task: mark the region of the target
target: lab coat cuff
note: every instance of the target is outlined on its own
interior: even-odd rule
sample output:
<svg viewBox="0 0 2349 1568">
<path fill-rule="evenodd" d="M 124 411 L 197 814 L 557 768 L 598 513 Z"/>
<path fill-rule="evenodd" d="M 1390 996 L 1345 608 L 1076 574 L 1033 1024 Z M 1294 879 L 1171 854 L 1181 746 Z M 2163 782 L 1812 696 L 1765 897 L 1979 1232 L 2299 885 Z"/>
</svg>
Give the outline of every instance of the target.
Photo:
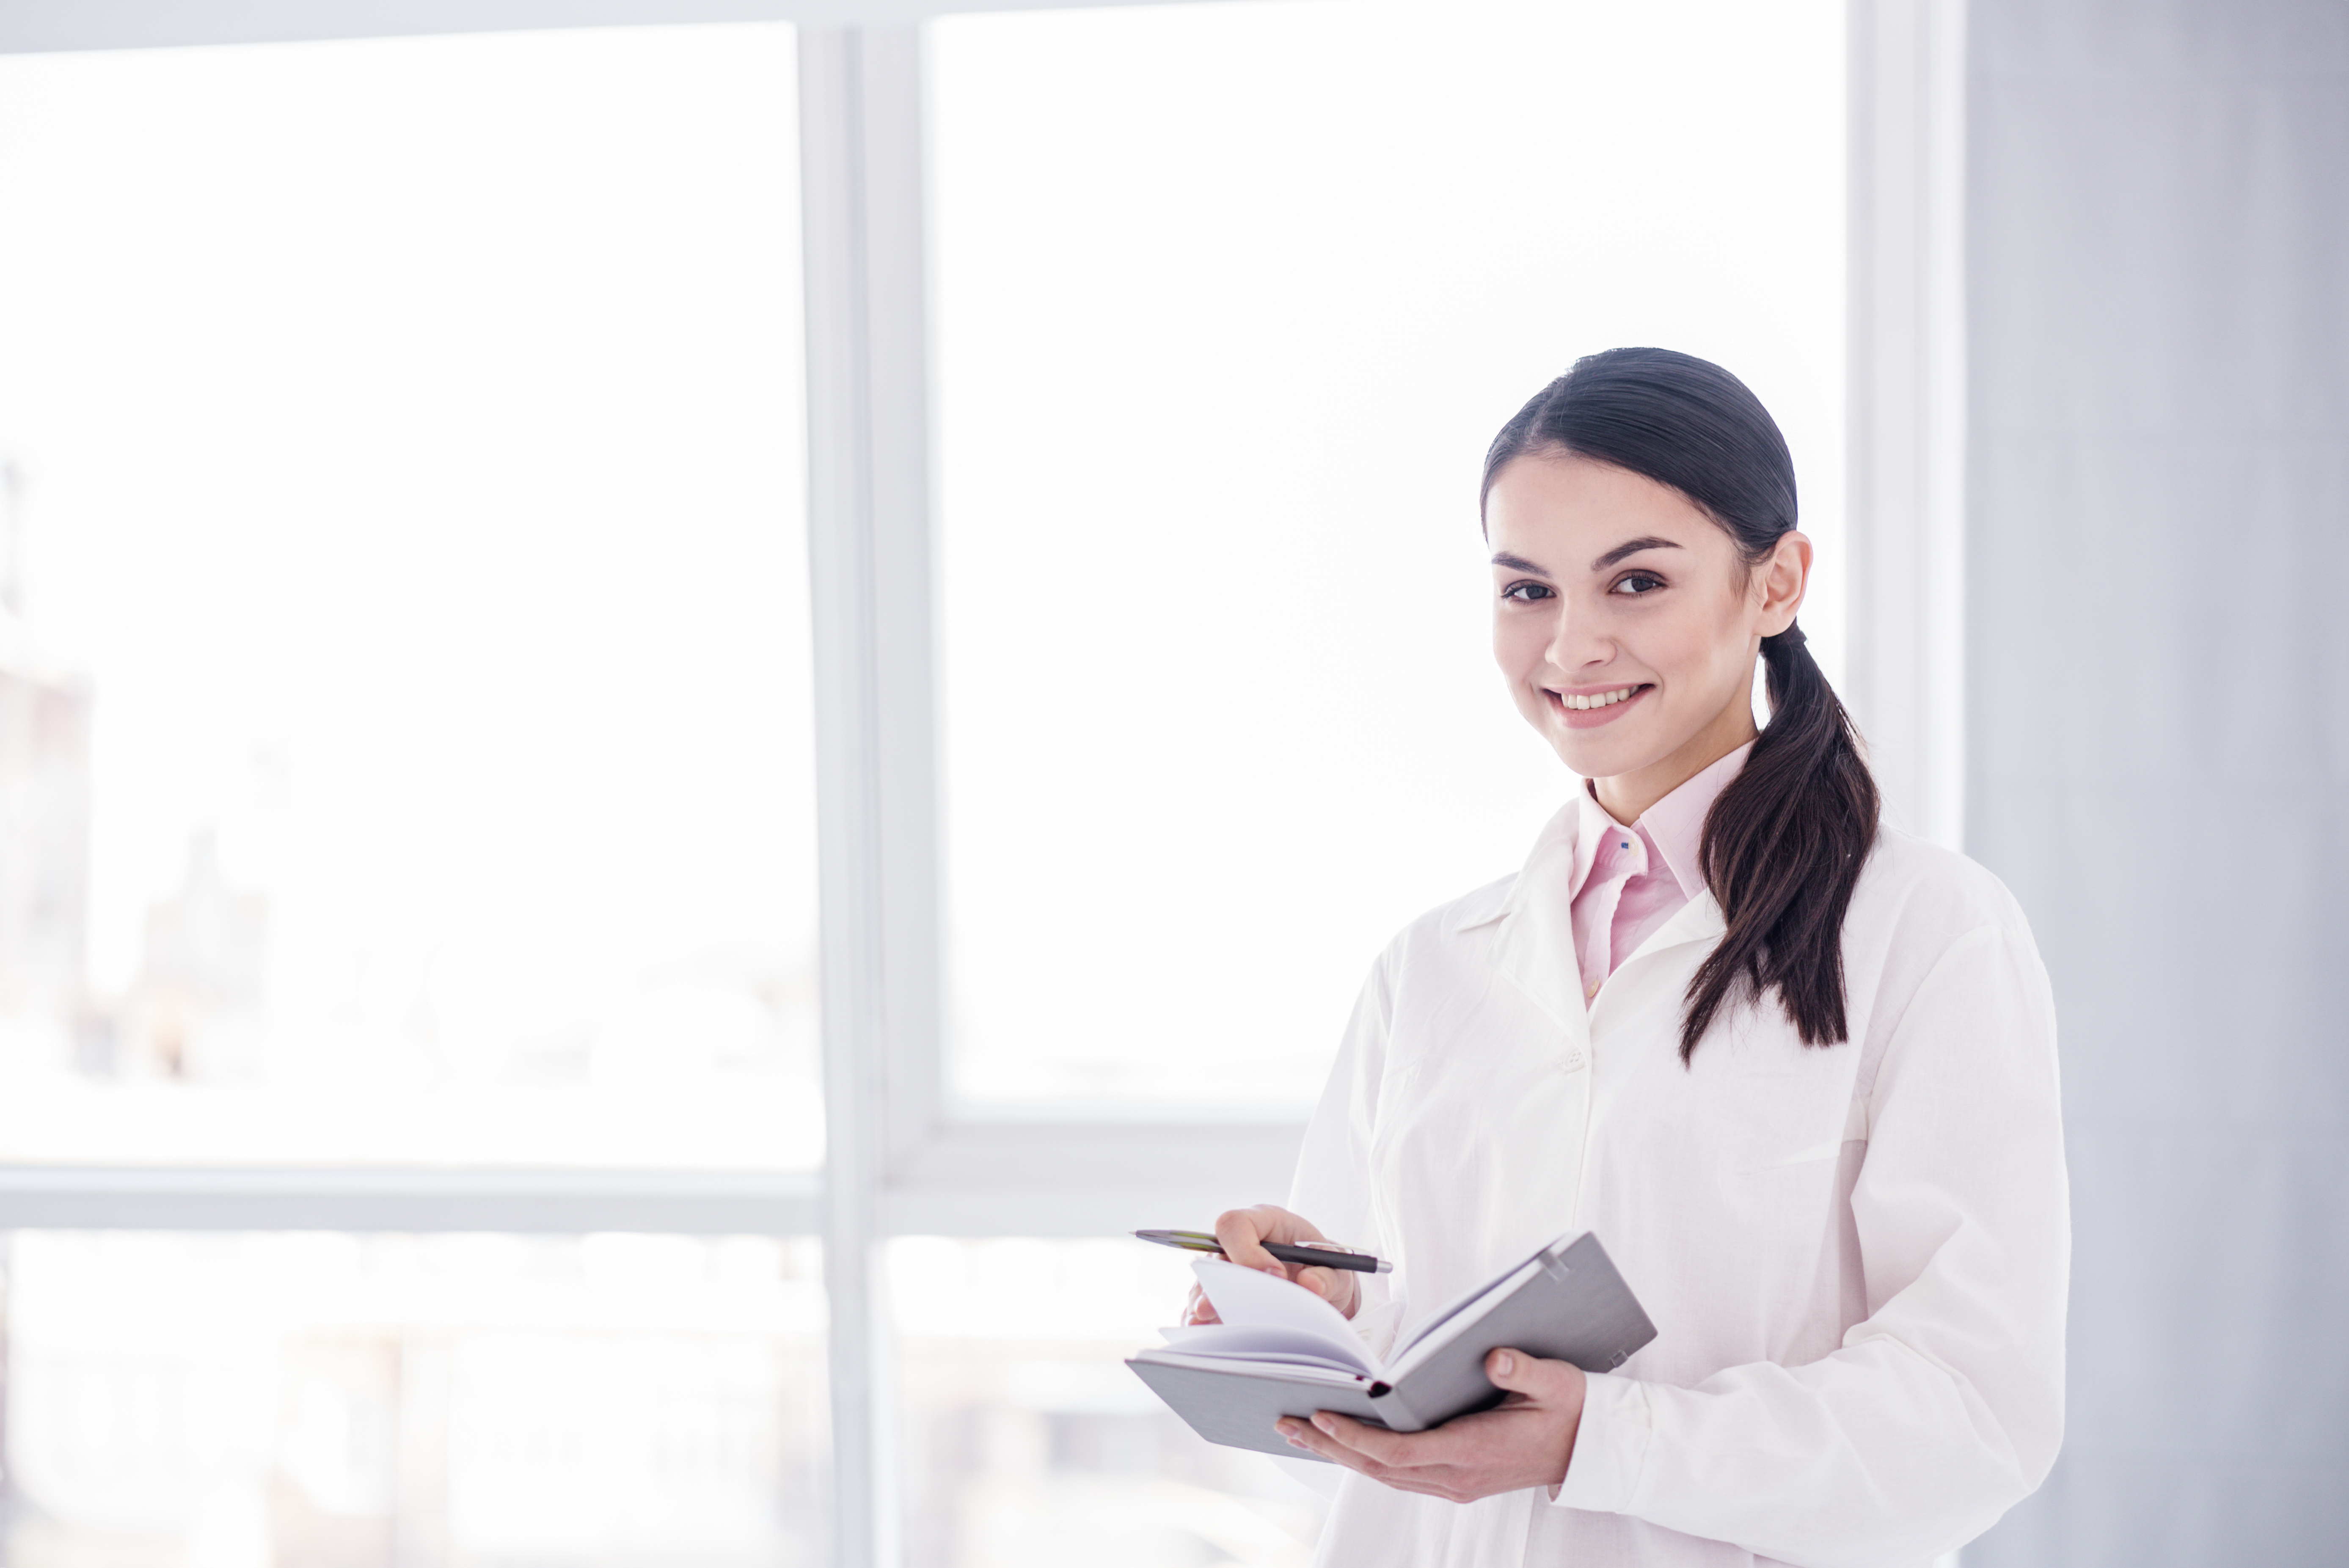
<svg viewBox="0 0 2349 1568">
<path fill-rule="evenodd" d="M 1646 1386 L 1634 1378 L 1601 1374 L 1588 1376 L 1586 1398 L 1568 1472 L 1551 1498 L 1556 1506 L 1584 1511 L 1619 1513 L 1629 1511 L 1635 1495 L 1652 1431 L 1652 1414 Z"/>
</svg>

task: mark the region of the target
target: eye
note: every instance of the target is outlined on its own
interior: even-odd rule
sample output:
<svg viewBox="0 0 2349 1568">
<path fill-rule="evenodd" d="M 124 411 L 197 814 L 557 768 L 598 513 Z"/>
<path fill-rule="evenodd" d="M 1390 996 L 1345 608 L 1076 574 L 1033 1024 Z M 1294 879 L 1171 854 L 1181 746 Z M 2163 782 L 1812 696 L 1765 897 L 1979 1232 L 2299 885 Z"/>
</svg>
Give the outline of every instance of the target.
<svg viewBox="0 0 2349 1568">
<path fill-rule="evenodd" d="M 1662 578 L 1651 573 L 1636 571 L 1627 573 L 1613 585 L 1609 592 L 1635 596 L 1651 593 L 1667 585 Z"/>
<path fill-rule="evenodd" d="M 1555 597 L 1555 591 L 1547 585 L 1537 582 L 1522 581 L 1511 584 L 1503 591 L 1501 597 L 1506 601 L 1526 603 Z"/>
</svg>

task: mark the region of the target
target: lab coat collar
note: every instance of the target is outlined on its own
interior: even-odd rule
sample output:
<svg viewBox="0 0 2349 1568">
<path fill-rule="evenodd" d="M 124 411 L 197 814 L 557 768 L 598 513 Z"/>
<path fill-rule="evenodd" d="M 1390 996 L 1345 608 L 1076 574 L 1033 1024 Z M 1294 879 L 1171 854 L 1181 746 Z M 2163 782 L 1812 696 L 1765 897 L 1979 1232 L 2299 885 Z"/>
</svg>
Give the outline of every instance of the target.
<svg viewBox="0 0 2349 1568">
<path fill-rule="evenodd" d="M 1750 740 L 1714 761 L 1648 808 L 1639 823 L 1662 857 L 1685 897 L 1694 902 L 1706 888 L 1701 862 L 1703 825 L 1711 809 L 1725 787 L 1742 770 L 1755 743 Z"/>
<path fill-rule="evenodd" d="M 1572 870 L 1577 846 L 1578 805 L 1571 799 L 1549 820 L 1536 841 L 1526 863 L 1516 875 L 1501 879 L 1465 896 L 1454 904 L 1445 929 L 1455 934 L 1509 917 L 1526 898 L 1535 868 L 1562 861 L 1567 872 L 1569 902 L 1571 897 Z"/>
<path fill-rule="evenodd" d="M 1495 957 L 1503 973 L 1559 1027 L 1577 1037 L 1587 1034 L 1589 1016 L 1576 961 L 1571 910 L 1578 862 L 1587 864 L 1583 810 L 1571 800 L 1546 826 L 1516 877 L 1464 898 L 1449 924 L 1455 934 L 1500 922 Z M 1709 890 L 1700 888 L 1684 906 L 1652 934 L 1618 968 L 1619 979 L 1657 954 L 1688 944 L 1715 940 L 1726 928 L 1720 906 Z"/>
</svg>

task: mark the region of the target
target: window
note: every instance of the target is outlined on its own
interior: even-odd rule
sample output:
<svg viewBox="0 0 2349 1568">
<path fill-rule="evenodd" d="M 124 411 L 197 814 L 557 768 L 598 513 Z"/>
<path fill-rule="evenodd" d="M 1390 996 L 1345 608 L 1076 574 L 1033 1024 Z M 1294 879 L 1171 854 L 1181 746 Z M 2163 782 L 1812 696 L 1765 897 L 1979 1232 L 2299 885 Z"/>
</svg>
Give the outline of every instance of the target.
<svg viewBox="0 0 2349 1568">
<path fill-rule="evenodd" d="M 325 41 L 424 26 L 409 7 L 281 11 L 194 0 L 140 21 L 98 7 L 18 7 L 0 33 L 0 453 L 10 464 L 0 642 L 0 1230 L 8 1231 L 10 1560 L 596 1563 L 694 1517 L 661 1561 L 750 1563 L 985 1564 L 1049 1534 L 1088 1560 L 1294 1562 L 1315 1531 L 1315 1494 L 1174 1427 L 1115 1365 L 1180 1299 L 1181 1262 L 1101 1237 L 1274 1194 L 1362 971 L 1404 919 L 1514 867 L 1564 782 L 1487 669 L 1473 486 L 1492 429 L 1576 352 L 1646 339 L 1711 354 L 1748 377 L 1785 423 L 1828 562 L 1804 619 L 1832 675 L 1844 660 L 1837 560 L 1847 392 L 1880 576 L 1925 522 L 1895 508 L 1939 340 L 1902 315 L 1939 254 L 1924 204 L 1858 201 L 1845 288 L 1845 8 L 1819 3 L 1309 0 L 1001 13 L 778 0 L 802 24 L 679 27 L 660 0 L 468 8 L 462 26 L 605 29 Z M 1940 39 L 1855 6 L 1856 148 L 1910 146 L 1906 87 Z M 642 1486 L 642 1452 L 564 1446 L 544 1418 L 594 1377 L 688 1456 Z M 184 1284 L 195 1321 L 281 1289 L 217 1363 L 147 1309 Z M 1872 626 L 1854 675 L 1902 665 Z M 1009 1279 L 1051 1281 L 1026 1315 Z"/>
<path fill-rule="evenodd" d="M 29 1161 L 810 1168 L 820 1159 L 813 827 L 790 30 L 771 26 L 13 57 L 0 98 L 0 440 L 14 475 L 0 686 L 1 853 L 0 1155 Z"/>
<path fill-rule="evenodd" d="M 812 1243 L 748 1237 L 108 1233 L 25 1232 L 6 1240 L 7 1560 L 32 1568 L 80 1563 L 626 1563 L 796 1568 L 818 1561 L 823 1545 L 823 1294 Z"/>
<path fill-rule="evenodd" d="M 1252 1454 L 1217 1447 L 1199 1439 L 1121 1364 L 1136 1346 L 1154 1342 L 1192 1280 L 1182 1257 L 1117 1240 L 898 1237 L 888 1254 L 905 1450 L 907 1568 L 1036 1568 L 1119 1563 L 1236 1562 L 1255 1568 L 1304 1568 L 1326 1504 L 1323 1493 Z"/>
<path fill-rule="evenodd" d="M 1842 7 L 1830 4 L 1421 4 L 1414 1 L 1023 13 L 945 19 L 932 28 L 940 428 L 939 523 L 950 1041 L 955 1087 L 976 1100 L 1300 1106 L 1315 1093 L 1371 956 L 1416 913 L 1513 870 L 1568 787 L 1553 755 L 1515 717 L 1490 663 L 1475 495 L 1483 448 L 1510 412 L 1578 354 L 1622 343 L 1659 343 L 1713 356 L 1750 380 L 1786 427 L 1829 568 L 1805 621 L 1837 659 L 1842 449 Z"/>
</svg>

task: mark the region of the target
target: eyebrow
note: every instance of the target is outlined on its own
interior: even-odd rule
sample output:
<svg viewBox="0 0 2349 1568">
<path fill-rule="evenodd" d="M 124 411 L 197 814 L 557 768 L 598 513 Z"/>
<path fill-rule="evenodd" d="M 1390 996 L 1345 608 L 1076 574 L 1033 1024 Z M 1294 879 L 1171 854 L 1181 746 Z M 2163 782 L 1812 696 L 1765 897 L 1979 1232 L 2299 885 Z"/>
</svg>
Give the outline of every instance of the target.
<svg viewBox="0 0 2349 1568">
<path fill-rule="evenodd" d="M 1591 571 L 1600 572 L 1636 553 L 1651 549 L 1671 549 L 1682 548 L 1676 542 L 1654 536 L 1644 536 L 1620 544 L 1599 557 L 1592 562 Z"/>
<path fill-rule="evenodd" d="M 1591 571 L 1601 572 L 1632 555 L 1647 550 L 1682 548 L 1675 542 L 1655 536 L 1642 536 L 1621 544 L 1604 553 L 1592 562 Z M 1546 569 L 1535 562 L 1504 551 L 1492 556 L 1491 564 L 1511 570 L 1526 572 L 1546 577 L 1549 575 Z"/>
</svg>

